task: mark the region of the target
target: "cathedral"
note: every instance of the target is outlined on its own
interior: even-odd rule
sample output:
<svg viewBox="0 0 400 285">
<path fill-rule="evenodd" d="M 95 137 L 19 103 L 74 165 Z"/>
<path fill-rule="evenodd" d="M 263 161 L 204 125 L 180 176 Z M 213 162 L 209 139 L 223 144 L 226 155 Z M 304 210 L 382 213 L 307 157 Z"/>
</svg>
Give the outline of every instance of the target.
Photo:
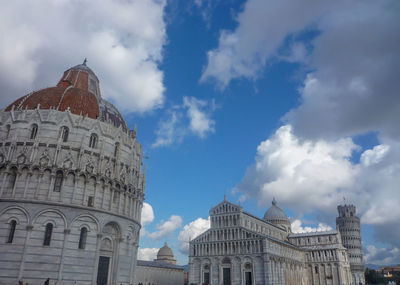
<svg viewBox="0 0 400 285">
<path fill-rule="evenodd" d="M 0 112 L 0 284 L 17 284 L 20 279 L 31 285 L 42 284 L 49 277 L 51 284 L 122 284 L 126 285 L 134 282 L 141 216 L 145 187 L 145 174 L 142 165 L 142 148 L 136 137 L 136 130 L 130 130 L 122 115 L 112 104 L 102 98 L 98 78 L 86 64 L 86 59 L 84 63 L 66 70 L 56 86 L 30 93 L 16 100 Z"/>
<path fill-rule="evenodd" d="M 360 220 L 356 215 L 355 206 L 351 205 L 338 206 L 339 217 L 336 218 L 337 230 L 303 233 L 292 233 L 290 221 L 282 209 L 278 207 L 276 200 L 272 200 L 272 205 L 266 212 L 262 219 L 243 211 L 242 207 L 225 200 L 209 210 L 211 225 L 210 229 L 190 241 L 189 270 L 189 284 L 254 285 L 364 285 L 364 266 L 362 252 L 360 228 Z"/>
</svg>

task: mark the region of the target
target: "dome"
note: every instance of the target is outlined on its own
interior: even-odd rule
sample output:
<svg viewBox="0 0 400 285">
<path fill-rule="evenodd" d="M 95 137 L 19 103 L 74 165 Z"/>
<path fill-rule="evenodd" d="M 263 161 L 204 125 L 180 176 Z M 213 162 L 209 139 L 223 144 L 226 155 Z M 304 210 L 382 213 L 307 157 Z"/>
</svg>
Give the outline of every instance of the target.
<svg viewBox="0 0 400 285">
<path fill-rule="evenodd" d="M 77 65 L 65 71 L 63 75 L 56 86 L 42 89 L 28 94 L 18 99 L 5 108 L 5 111 L 16 110 L 34 109 L 38 108 L 43 109 L 52 109 L 60 111 L 64 111 L 68 110 L 72 113 L 78 115 L 87 116 L 93 119 L 99 119 L 104 122 L 108 122 L 116 127 L 121 127 L 126 133 L 128 129 L 127 124 L 123 117 L 116 107 L 106 100 L 102 99 L 99 86 L 99 80 L 95 74 L 86 64 L 86 58 L 83 64 Z"/>
<path fill-rule="evenodd" d="M 288 219 L 286 215 L 282 209 L 278 207 L 275 198 L 274 198 L 272 202 L 272 206 L 267 210 L 264 216 L 264 220 L 269 221 L 282 220 L 286 220 Z"/>
<path fill-rule="evenodd" d="M 173 258 L 174 257 L 173 253 L 171 249 L 167 244 L 166 242 L 165 242 L 163 247 L 158 251 L 157 258 L 158 259 L 160 258 L 171 257 Z"/>
<path fill-rule="evenodd" d="M 173 252 L 166 242 L 165 242 L 163 247 L 161 248 L 160 249 L 157 254 L 157 258 L 155 261 L 167 262 L 169 263 L 176 264 L 176 259 L 175 261 Z"/>
</svg>

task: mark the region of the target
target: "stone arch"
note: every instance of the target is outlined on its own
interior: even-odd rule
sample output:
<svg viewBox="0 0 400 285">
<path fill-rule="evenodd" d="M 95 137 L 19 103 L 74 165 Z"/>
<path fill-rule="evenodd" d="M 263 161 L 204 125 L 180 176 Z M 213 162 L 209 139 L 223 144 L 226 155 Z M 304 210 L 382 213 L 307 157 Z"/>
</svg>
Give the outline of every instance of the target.
<svg viewBox="0 0 400 285">
<path fill-rule="evenodd" d="M 90 220 L 95 224 L 96 228 L 94 229 L 89 225 L 87 224 L 89 223 L 85 223 L 83 224 L 87 225 L 89 230 L 92 231 L 99 231 L 100 227 L 100 224 L 98 220 L 95 216 L 88 214 L 81 214 L 73 219 L 71 223 L 71 227 L 72 227 L 76 224 L 79 219 L 83 219 L 86 218 Z"/>
<path fill-rule="evenodd" d="M 24 216 L 26 224 L 30 224 L 30 216 L 27 210 L 20 206 L 14 205 L 6 208 L 0 213 L 0 221 L 7 217 L 6 216 L 7 212 L 10 212 L 10 217 L 7 218 L 7 220 L 14 217 L 17 221 L 19 225 L 21 223 L 24 221 L 19 217 L 22 213 L 23 218 Z"/>
<path fill-rule="evenodd" d="M 61 219 L 63 222 L 62 226 L 63 228 L 67 228 L 68 226 L 67 220 L 64 214 L 60 211 L 56 209 L 45 209 L 36 214 L 34 218 L 33 217 L 33 222 L 34 224 L 38 224 L 39 218 L 43 217 L 42 216 L 46 218 L 46 220 L 51 220 L 50 218 L 44 216 L 44 214 L 49 213 L 54 213 L 58 215 Z M 57 223 L 53 226 L 58 227 L 59 225 L 59 223 L 55 221 L 53 222 Z M 55 217 L 53 217 L 54 218 L 52 219 L 53 221 Z"/>
<path fill-rule="evenodd" d="M 105 235 L 111 236 L 117 238 L 121 238 L 122 234 L 120 225 L 116 222 L 114 221 L 110 221 L 112 222 L 107 222 L 103 227 L 101 232 Z"/>
</svg>

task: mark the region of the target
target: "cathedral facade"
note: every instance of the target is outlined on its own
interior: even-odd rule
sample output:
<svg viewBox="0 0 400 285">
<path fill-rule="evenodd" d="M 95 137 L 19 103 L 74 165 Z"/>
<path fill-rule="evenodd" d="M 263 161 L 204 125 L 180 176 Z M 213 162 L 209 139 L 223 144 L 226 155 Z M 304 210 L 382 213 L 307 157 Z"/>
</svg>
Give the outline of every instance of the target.
<svg viewBox="0 0 400 285">
<path fill-rule="evenodd" d="M 209 211 L 211 224 L 210 229 L 190 241 L 189 268 L 189 284 L 252 285 L 356 285 L 365 284 L 363 273 L 364 265 L 362 259 L 360 227 L 360 220 L 354 220 L 355 212 L 355 207 L 351 205 L 339 206 L 338 230 L 313 232 L 309 233 L 292 233 L 289 220 L 283 210 L 278 207 L 275 200 L 262 219 L 245 212 L 240 205 L 236 205 L 225 200 Z M 352 250 L 347 240 L 357 245 L 356 250 Z M 345 228 L 346 232 L 342 233 Z"/>
<path fill-rule="evenodd" d="M 136 138 L 136 130 L 130 130 L 120 112 L 110 103 L 101 97 L 98 77 L 85 63 L 66 70 L 57 85 L 28 94 L 18 99 L 0 112 L 0 284 L 16 284 L 20 279 L 32 285 L 41 284 L 49 277 L 51 284 L 129 284 L 133 284 L 139 238 L 141 211 L 144 197 L 145 175 L 142 166 L 142 149 Z"/>
</svg>

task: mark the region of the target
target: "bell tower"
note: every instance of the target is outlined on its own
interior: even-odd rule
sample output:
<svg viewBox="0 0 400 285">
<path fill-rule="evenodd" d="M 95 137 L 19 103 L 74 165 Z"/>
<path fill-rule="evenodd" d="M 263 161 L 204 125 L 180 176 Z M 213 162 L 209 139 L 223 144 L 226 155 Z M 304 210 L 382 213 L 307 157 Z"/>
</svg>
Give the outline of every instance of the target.
<svg viewBox="0 0 400 285">
<path fill-rule="evenodd" d="M 337 207 L 339 215 L 336 219 L 336 224 L 341 234 L 343 246 L 347 248 L 352 275 L 353 280 L 353 284 L 358 285 L 365 284 L 365 280 L 364 273 L 365 267 L 363 259 L 361 238 L 360 223 L 360 218 L 356 216 L 356 207 L 353 205 L 348 205 L 340 205 Z"/>
</svg>

